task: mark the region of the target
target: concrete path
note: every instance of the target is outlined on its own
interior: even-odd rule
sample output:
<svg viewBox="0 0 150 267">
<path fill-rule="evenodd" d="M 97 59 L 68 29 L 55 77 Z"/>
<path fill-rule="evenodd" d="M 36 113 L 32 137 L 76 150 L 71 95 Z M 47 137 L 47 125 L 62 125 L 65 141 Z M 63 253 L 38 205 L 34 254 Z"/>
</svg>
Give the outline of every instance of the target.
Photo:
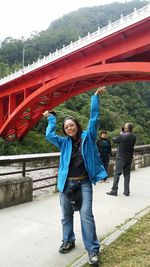
<svg viewBox="0 0 150 267">
<path fill-rule="evenodd" d="M 54 195 L 54 196 L 40 200 L 35 200 L 31 202 L 8 208 L 0 210 L 0 265 L 4 267 L 65 267 L 72 264 L 74 262 L 86 252 L 83 245 L 80 228 L 80 220 L 78 212 L 75 215 L 76 248 L 66 255 L 62 255 L 57 251 L 61 243 L 61 218 L 58 193 Z M 98 238 L 102 238 L 115 230 L 118 225 L 122 224 L 127 220 L 150 205 L 150 167 L 148 167 L 131 172 L 131 193 L 130 197 L 127 197 L 122 194 L 123 190 L 123 180 L 121 176 L 119 187 L 119 193 L 117 197 L 105 195 L 111 189 L 112 179 L 109 179 L 109 183 L 99 183 L 93 187 L 94 191 L 94 196 L 93 207 L 96 223 Z"/>
</svg>

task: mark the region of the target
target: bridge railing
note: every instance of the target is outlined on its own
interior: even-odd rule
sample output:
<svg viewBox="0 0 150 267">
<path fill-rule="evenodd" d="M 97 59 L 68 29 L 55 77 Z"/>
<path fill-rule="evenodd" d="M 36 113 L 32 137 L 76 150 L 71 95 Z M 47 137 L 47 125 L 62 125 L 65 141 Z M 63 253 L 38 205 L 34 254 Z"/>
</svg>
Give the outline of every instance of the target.
<svg viewBox="0 0 150 267">
<path fill-rule="evenodd" d="M 134 12 L 124 17 L 121 15 L 120 19 L 112 23 L 110 20 L 108 25 L 102 28 L 98 27 L 98 30 L 92 33 L 88 33 L 88 35 L 82 38 L 80 36 L 77 41 L 73 42 L 66 46 L 63 46 L 60 50 L 56 49 L 55 53 L 51 53 L 47 56 L 40 59 L 32 64 L 25 67 L 1 79 L 0 80 L 0 85 L 1 85 L 12 80 L 17 78 L 23 75 L 41 67 L 62 57 L 77 50 L 97 41 L 109 35 L 127 27 L 150 16 L 150 4 L 149 4 L 138 10 L 134 9 Z"/>
<path fill-rule="evenodd" d="M 36 172 L 36 179 L 33 179 L 33 183 L 36 184 L 39 182 L 49 181 L 53 181 L 50 183 L 46 183 L 39 186 L 35 186 L 33 187 L 33 191 L 41 189 L 48 187 L 56 186 L 57 184 L 57 173 L 59 161 L 60 153 L 58 152 L 59 153 L 54 153 L 34 154 L 20 155 L 4 156 L 0 156 L 0 166 L 12 166 L 12 164 L 16 164 L 14 165 L 20 168 L 19 169 L 14 171 L 12 170 L 8 172 L 4 170 L 7 168 L 3 168 L 3 172 L 0 172 L 0 178 L 5 176 L 6 177 L 14 175 L 20 175 L 20 173 L 22 177 L 25 177 L 30 173 Z M 150 143 L 149 145 L 135 146 L 134 153 L 134 164 L 138 166 L 137 167 L 141 166 L 142 160 L 142 155 L 145 154 L 150 154 Z M 45 171 L 46 173 L 51 174 L 46 177 L 42 177 L 41 173 L 41 171 Z M 115 159 L 116 151 L 118 150 L 114 149 L 112 150 L 113 158 L 114 159 Z M 40 172 L 38 175 L 39 170 Z"/>
<path fill-rule="evenodd" d="M 8 166 L 12 166 L 12 168 L 8 170 L 10 171 L 5 171 L 6 168 L 3 168 L 3 171 L 0 172 L 0 178 L 16 176 L 17 177 L 21 175 L 22 177 L 31 176 L 33 180 L 33 184 L 37 185 L 33 187 L 33 191 L 35 190 L 42 189 L 48 187 L 56 186 L 58 184 L 56 183 L 57 175 L 58 165 L 60 153 L 44 153 L 42 154 L 36 154 L 16 155 L 4 156 L 0 156 L 0 166 L 4 166 L 4 167 Z M 42 174 L 41 171 L 45 171 L 46 173 L 51 174 L 47 177 L 43 176 L 43 172 Z M 43 183 L 39 186 L 39 182 L 44 182 L 44 186 Z M 50 183 L 49 183 L 45 181 L 50 181 Z"/>
</svg>

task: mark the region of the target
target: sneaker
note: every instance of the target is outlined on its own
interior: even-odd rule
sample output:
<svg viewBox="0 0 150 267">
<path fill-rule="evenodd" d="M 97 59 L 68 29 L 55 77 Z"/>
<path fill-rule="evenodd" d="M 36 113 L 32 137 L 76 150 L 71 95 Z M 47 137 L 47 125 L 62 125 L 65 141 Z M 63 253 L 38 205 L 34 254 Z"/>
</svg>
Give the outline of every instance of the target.
<svg viewBox="0 0 150 267">
<path fill-rule="evenodd" d="M 87 253 L 89 254 L 89 264 L 95 266 L 99 266 L 99 252 L 91 252 Z"/>
<path fill-rule="evenodd" d="M 64 254 L 67 253 L 75 247 L 75 242 L 74 241 L 72 242 L 66 242 L 64 240 L 59 249 L 59 252 Z"/>
</svg>

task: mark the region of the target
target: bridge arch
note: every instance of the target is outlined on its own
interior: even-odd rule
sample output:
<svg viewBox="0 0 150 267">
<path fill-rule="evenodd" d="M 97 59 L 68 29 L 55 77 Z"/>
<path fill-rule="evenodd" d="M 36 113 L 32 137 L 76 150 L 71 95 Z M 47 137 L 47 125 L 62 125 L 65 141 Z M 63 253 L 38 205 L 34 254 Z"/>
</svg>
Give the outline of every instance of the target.
<svg viewBox="0 0 150 267">
<path fill-rule="evenodd" d="M 74 96 L 102 85 L 108 85 L 128 82 L 145 81 L 150 81 L 150 33 L 149 29 L 150 17 L 150 4 L 141 9 L 137 10 L 115 22 L 111 23 L 103 28 L 99 29 L 95 32 L 86 36 L 67 46 L 42 59 L 28 67 L 24 68 L 16 73 L 0 80 L 0 135 L 7 140 L 23 139 L 28 132 L 40 119 L 44 110 L 53 108 Z"/>
<path fill-rule="evenodd" d="M 92 89 L 96 88 L 101 85 L 106 85 L 122 83 L 127 82 L 146 81 L 150 81 L 150 62 L 141 62 L 139 65 L 139 62 L 121 62 L 119 63 L 113 63 L 102 65 L 97 65 L 74 71 L 74 72 L 64 76 L 65 77 L 59 77 L 41 86 L 34 92 L 30 95 L 15 109 L 7 119 L 3 125 L 1 129 L 1 135 L 9 140 L 16 138 L 23 139 L 28 132 L 40 119 L 44 110 L 48 109 L 52 109 L 72 97 Z"/>
</svg>

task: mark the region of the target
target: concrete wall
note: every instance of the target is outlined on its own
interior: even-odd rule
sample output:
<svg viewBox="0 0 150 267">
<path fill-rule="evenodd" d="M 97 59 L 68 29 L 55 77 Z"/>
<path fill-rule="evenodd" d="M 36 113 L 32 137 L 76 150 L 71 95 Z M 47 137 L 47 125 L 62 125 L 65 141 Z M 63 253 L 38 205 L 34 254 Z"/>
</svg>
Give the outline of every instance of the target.
<svg viewBox="0 0 150 267">
<path fill-rule="evenodd" d="M 142 157 L 142 165 L 143 167 L 147 167 L 150 166 L 150 154 L 144 154 Z"/>
<path fill-rule="evenodd" d="M 114 173 L 114 169 L 115 165 L 113 161 L 112 163 L 110 160 L 108 167 L 108 177 L 113 177 Z"/>
<path fill-rule="evenodd" d="M 108 167 L 108 177 L 113 177 L 114 175 L 115 165 L 115 161 L 110 161 Z M 135 164 L 133 160 L 131 167 L 131 171 L 134 171 L 135 169 Z"/>
<path fill-rule="evenodd" d="M 32 191 L 33 183 L 31 178 L 29 177 L 21 177 L 17 178 L 5 178 L 0 179 L 0 209 L 7 207 L 12 206 L 30 201 L 32 201 Z"/>
<path fill-rule="evenodd" d="M 1 178 L 0 181 L 0 209 L 12 206 L 30 201 L 32 201 L 33 185 L 33 183 L 32 178 L 28 177 L 20 177 L 18 178 Z M 142 155 L 142 167 L 145 167 L 150 166 L 150 154 L 146 154 Z M 115 162 L 114 161 L 110 161 L 109 165 L 108 170 L 109 177 L 113 177 L 114 173 Z M 132 164 L 131 170 L 135 170 L 135 167 L 134 160 Z M 57 190 L 55 187 L 54 191 L 57 192 Z M 55 183 L 55 181 L 52 181 L 52 183 Z"/>
</svg>

